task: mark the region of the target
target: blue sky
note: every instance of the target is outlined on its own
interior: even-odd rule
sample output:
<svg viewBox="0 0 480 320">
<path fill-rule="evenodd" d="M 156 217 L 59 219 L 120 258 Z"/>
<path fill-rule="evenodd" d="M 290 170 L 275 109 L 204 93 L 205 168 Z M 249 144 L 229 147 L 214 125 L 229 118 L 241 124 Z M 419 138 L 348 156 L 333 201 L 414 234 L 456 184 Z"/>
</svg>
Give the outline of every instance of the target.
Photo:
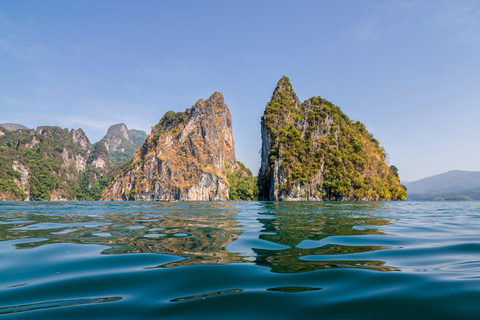
<svg viewBox="0 0 480 320">
<path fill-rule="evenodd" d="M 206 99 L 215 91 L 221 91 L 232 114 L 237 157 L 256 173 L 259 165 L 260 135 L 260 118 L 278 80 L 284 75 L 289 77 L 297 94 L 302 101 L 312 96 L 322 96 L 340 107 L 349 116 L 364 123 L 390 155 L 390 162 L 399 168 L 402 180 L 410 181 L 455 169 L 480 171 L 480 0 L 433 1 L 224 1 L 64 1 L 0 0 L 0 123 L 12 122 L 34 127 L 41 125 L 56 125 L 69 128 L 83 128 L 92 143 L 101 139 L 111 124 L 123 122 L 129 127 L 148 131 L 167 110 L 183 111 L 201 98 Z"/>
</svg>

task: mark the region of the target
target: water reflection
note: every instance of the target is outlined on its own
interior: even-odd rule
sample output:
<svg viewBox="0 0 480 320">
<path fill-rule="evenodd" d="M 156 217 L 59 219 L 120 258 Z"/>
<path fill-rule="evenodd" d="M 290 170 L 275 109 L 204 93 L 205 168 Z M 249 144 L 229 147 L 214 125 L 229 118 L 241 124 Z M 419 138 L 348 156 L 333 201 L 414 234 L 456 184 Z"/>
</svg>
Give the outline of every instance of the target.
<svg viewBox="0 0 480 320">
<path fill-rule="evenodd" d="M 152 253 L 171 254 L 188 258 L 167 266 L 181 266 L 191 264 L 223 264 L 241 260 L 224 249 L 227 245 L 238 238 L 242 231 L 236 230 L 238 225 L 235 219 L 235 207 L 226 203 L 220 204 L 154 204 L 126 204 L 129 210 L 117 210 L 104 205 L 102 210 L 93 215 L 86 215 L 82 208 L 77 208 L 68 214 L 62 213 L 63 210 L 42 212 L 13 212 L 9 215 L 0 218 L 3 223 L 0 227 L 0 241 L 15 239 L 33 239 L 44 238 L 45 241 L 16 244 L 17 249 L 26 249 L 54 243 L 94 244 L 108 246 L 102 253 L 107 254 L 142 253 Z M 70 205 L 76 207 L 75 203 Z"/>
<path fill-rule="evenodd" d="M 94 298 L 74 299 L 64 300 L 50 301 L 35 303 L 5 307 L 0 307 L 0 315 L 4 315 L 39 310 L 55 308 L 59 308 L 76 306 L 93 304 L 114 302 L 122 300 L 122 297 L 109 297 L 105 298 Z"/>
<path fill-rule="evenodd" d="M 329 203 L 264 203 L 265 210 L 259 214 L 267 217 L 258 219 L 263 224 L 265 233 L 260 236 L 261 239 L 293 247 L 305 240 L 320 240 L 328 236 L 347 235 L 384 234 L 374 227 L 390 224 L 388 219 L 372 217 L 369 215 L 379 209 L 379 206 L 374 203 L 362 203 L 354 205 L 349 203 L 340 205 Z"/>
<path fill-rule="evenodd" d="M 172 267 L 199 264 L 223 264 L 245 262 L 266 266 L 276 273 L 293 273 L 335 268 L 357 268 L 390 271 L 397 270 L 381 261 L 370 259 L 363 254 L 389 248 L 383 245 L 355 245 L 355 237 L 367 235 L 383 235 L 379 228 L 390 223 L 389 219 L 371 215 L 382 211 L 382 203 L 272 203 L 266 202 L 244 203 L 229 202 L 225 203 L 38 203 L 25 204 L 13 203 L 0 204 L 0 241 L 19 239 L 32 239 L 32 243 L 24 241 L 15 245 L 19 249 L 29 249 L 56 243 L 93 244 L 109 247 L 102 254 L 149 253 L 170 254 L 186 258 L 160 267 Z M 353 240 L 342 245 L 321 241 L 334 236 L 344 236 Z M 307 256 L 328 256 L 328 259 L 302 259 Z"/>
<path fill-rule="evenodd" d="M 266 217 L 258 219 L 264 226 L 264 233 L 260 235 L 260 239 L 287 246 L 288 249 L 276 251 L 260 249 L 253 249 L 257 256 L 255 262 L 256 264 L 270 267 L 273 272 L 286 273 L 307 272 L 321 269 L 340 268 L 355 268 L 372 269 L 382 271 L 395 271 L 395 268 L 387 267 L 383 261 L 369 260 L 342 260 L 342 255 L 369 252 L 389 248 L 384 246 L 369 246 L 329 244 L 308 248 L 297 247 L 305 241 L 318 241 L 331 236 L 384 235 L 375 227 L 384 226 L 390 224 L 389 220 L 370 216 L 371 212 L 378 210 L 381 205 L 373 203 L 342 204 L 328 203 L 305 203 L 265 203 L 265 211 L 260 214 Z M 329 261 L 310 261 L 300 259 L 304 257 L 317 255 L 339 257 Z"/>
<path fill-rule="evenodd" d="M 209 293 L 202 294 L 191 296 L 179 298 L 171 299 L 170 302 L 181 302 L 191 300 L 200 299 L 204 299 L 208 297 L 212 297 L 220 295 L 236 293 L 244 292 L 243 291 L 242 289 L 232 289 L 230 290 L 225 290 Z"/>
</svg>

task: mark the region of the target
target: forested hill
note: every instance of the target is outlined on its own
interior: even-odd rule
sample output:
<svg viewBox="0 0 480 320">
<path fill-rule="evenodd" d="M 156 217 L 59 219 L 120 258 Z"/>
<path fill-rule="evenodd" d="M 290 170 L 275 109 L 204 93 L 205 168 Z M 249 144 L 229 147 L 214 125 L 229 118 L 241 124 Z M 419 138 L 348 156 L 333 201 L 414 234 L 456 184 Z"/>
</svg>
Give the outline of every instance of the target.
<svg viewBox="0 0 480 320">
<path fill-rule="evenodd" d="M 0 200 L 98 200 L 112 176 L 120 171 L 126 162 L 116 161 L 117 165 L 111 163 L 109 154 L 103 142 L 98 142 L 92 146 L 82 129 L 74 130 L 63 129 L 59 127 L 47 126 L 39 127 L 35 130 L 16 125 L 0 127 Z"/>
</svg>

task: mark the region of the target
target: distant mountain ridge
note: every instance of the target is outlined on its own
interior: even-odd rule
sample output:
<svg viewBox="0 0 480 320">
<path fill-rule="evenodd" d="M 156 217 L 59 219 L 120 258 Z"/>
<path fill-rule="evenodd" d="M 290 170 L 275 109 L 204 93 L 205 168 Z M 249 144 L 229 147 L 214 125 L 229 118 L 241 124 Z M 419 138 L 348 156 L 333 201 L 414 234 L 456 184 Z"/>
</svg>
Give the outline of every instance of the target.
<svg viewBox="0 0 480 320">
<path fill-rule="evenodd" d="M 5 124 L 0 124 L 0 127 L 4 128 L 6 130 L 10 131 L 14 131 L 22 129 L 31 129 L 21 124 L 11 123 L 3 123 Z"/>
<path fill-rule="evenodd" d="M 439 200 L 444 199 L 461 200 L 463 199 L 480 200 L 480 171 L 471 171 L 453 170 L 448 172 L 436 175 L 415 181 L 411 182 L 402 182 L 407 188 L 407 200 L 431 200 L 435 199 Z"/>
</svg>

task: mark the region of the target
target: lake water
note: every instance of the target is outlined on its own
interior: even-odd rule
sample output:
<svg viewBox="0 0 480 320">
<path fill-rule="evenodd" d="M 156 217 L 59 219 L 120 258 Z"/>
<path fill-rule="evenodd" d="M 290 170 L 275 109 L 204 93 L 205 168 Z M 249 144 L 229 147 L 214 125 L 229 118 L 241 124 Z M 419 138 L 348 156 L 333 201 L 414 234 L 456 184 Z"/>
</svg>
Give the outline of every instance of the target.
<svg viewBox="0 0 480 320">
<path fill-rule="evenodd" d="M 2 202 L 0 206 L 0 317 L 9 319 L 284 319 L 480 319 L 480 202 L 329 202 L 311 203 L 243 202 L 205 203 L 195 202 L 161 203 L 127 202 L 59 202 L 45 203 Z"/>
</svg>

